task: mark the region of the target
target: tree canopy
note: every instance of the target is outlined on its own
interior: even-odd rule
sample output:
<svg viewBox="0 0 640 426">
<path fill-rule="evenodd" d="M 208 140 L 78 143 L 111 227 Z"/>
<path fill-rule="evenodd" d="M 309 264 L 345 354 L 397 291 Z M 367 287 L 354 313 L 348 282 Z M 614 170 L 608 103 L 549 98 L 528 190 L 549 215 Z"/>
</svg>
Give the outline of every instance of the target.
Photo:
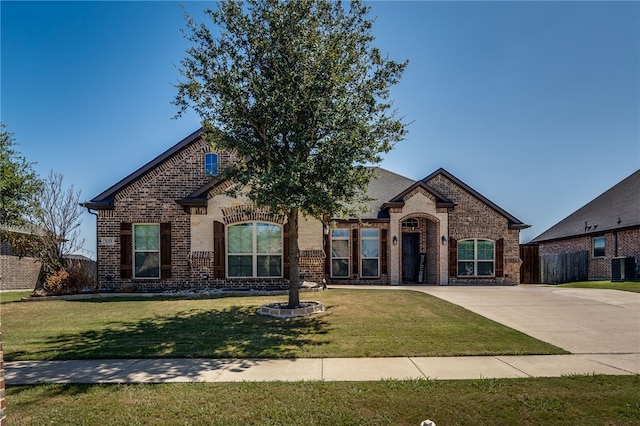
<svg viewBox="0 0 640 426">
<path fill-rule="evenodd" d="M 0 225 L 9 226 L 23 226 L 27 224 L 27 219 L 31 217 L 37 212 L 38 206 L 36 196 L 42 188 L 42 182 L 33 170 L 33 163 L 29 163 L 15 148 L 17 144 L 12 133 L 8 132 L 6 124 L 0 123 Z"/>
<path fill-rule="evenodd" d="M 291 286 L 297 286 L 297 218 L 299 212 L 321 218 L 343 214 L 358 201 L 362 201 L 371 175 L 367 166 L 381 162 L 381 154 L 387 152 L 406 135 L 405 123 L 397 117 L 390 98 L 390 87 L 398 83 L 408 62 L 394 62 L 373 46 L 372 19 L 367 17 L 370 9 L 357 0 L 347 3 L 324 0 L 303 0 L 287 2 L 276 0 L 222 0 L 217 9 L 205 11 L 214 26 L 213 30 L 187 16 L 186 36 L 193 44 L 182 61 L 180 70 L 183 80 L 178 83 L 175 101 L 180 114 L 191 107 L 200 115 L 206 134 L 219 150 L 234 152 L 241 161 L 226 172 L 257 206 L 267 206 L 286 215 L 290 224 Z"/>
</svg>

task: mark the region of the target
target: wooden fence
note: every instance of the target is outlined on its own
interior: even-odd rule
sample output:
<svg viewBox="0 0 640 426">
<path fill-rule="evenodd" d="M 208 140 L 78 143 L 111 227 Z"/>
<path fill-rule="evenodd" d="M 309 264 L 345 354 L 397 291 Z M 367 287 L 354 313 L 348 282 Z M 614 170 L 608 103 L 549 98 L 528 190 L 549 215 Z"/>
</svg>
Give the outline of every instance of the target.
<svg viewBox="0 0 640 426">
<path fill-rule="evenodd" d="M 583 281 L 588 279 L 588 267 L 589 251 L 580 251 L 580 252 L 556 254 L 552 255 L 546 255 L 540 256 L 540 277 L 542 283 L 551 284 L 557 284 L 576 281 Z"/>
<path fill-rule="evenodd" d="M 526 284 L 534 284 L 541 283 L 540 274 L 540 268 L 539 245 L 524 245 L 520 245 L 520 258 L 522 259 L 521 272 L 521 283 Z"/>
</svg>

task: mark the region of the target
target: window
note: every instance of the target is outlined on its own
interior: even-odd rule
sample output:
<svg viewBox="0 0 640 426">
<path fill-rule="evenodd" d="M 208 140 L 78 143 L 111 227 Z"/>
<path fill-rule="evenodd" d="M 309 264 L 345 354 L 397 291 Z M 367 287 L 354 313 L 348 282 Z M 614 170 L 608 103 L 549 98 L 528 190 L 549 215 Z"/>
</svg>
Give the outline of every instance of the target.
<svg viewBox="0 0 640 426">
<path fill-rule="evenodd" d="M 333 229 L 331 232 L 331 277 L 349 277 L 349 229 Z"/>
<path fill-rule="evenodd" d="M 205 175 L 210 176 L 217 176 L 218 172 L 218 155 L 215 153 L 207 153 L 205 156 Z"/>
<path fill-rule="evenodd" d="M 160 278 L 160 228 L 159 224 L 134 224 L 133 231 L 134 235 L 133 239 L 134 259 L 134 278 Z"/>
<path fill-rule="evenodd" d="M 379 229 L 363 229 L 361 232 L 361 277 L 379 277 Z"/>
<path fill-rule="evenodd" d="M 605 237 L 603 236 L 598 236 L 600 237 L 595 237 L 592 239 L 593 257 L 596 258 L 601 257 L 605 257 Z"/>
<path fill-rule="evenodd" d="M 494 276 L 494 259 L 495 245 L 493 241 L 479 240 L 464 240 L 457 243 L 458 276 Z"/>
<path fill-rule="evenodd" d="M 227 230 L 227 249 L 228 277 L 282 277 L 282 227 L 275 224 L 259 222 L 247 222 L 229 226 Z"/>
<path fill-rule="evenodd" d="M 419 224 L 418 219 L 416 218 L 411 218 L 404 220 L 402 223 L 402 228 L 405 229 L 413 229 L 418 228 Z"/>
</svg>

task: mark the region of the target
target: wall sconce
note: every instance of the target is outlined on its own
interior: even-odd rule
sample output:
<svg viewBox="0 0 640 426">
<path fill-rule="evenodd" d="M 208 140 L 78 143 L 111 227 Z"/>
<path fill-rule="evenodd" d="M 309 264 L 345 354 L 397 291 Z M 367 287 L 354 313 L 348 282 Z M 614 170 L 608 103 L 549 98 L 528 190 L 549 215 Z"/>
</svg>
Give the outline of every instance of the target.
<svg viewBox="0 0 640 426">
<path fill-rule="evenodd" d="M 441 242 L 443 246 L 444 245 L 446 244 L 447 240 L 446 236 L 443 235 L 441 238 Z"/>
<path fill-rule="evenodd" d="M 397 236 L 393 236 L 392 241 L 393 245 L 396 246 L 397 246 L 398 242 L 398 240 Z"/>
</svg>

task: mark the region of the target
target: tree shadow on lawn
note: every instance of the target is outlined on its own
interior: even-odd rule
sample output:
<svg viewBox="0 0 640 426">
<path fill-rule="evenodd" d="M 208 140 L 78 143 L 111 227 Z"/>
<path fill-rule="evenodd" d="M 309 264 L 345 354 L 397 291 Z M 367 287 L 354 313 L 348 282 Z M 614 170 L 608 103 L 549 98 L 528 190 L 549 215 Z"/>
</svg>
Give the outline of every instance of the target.
<svg viewBox="0 0 640 426">
<path fill-rule="evenodd" d="M 170 316 L 160 316 L 129 322 L 113 321 L 103 328 L 76 333 L 62 334 L 48 338 L 37 357 L 53 360 L 122 358 L 295 358 L 297 348 L 302 346 L 327 344 L 319 336 L 326 334 L 328 326 L 321 316 L 316 316 L 282 319 L 257 315 L 255 306 L 233 306 L 217 310 L 204 310 L 198 309 L 182 311 Z"/>
</svg>

